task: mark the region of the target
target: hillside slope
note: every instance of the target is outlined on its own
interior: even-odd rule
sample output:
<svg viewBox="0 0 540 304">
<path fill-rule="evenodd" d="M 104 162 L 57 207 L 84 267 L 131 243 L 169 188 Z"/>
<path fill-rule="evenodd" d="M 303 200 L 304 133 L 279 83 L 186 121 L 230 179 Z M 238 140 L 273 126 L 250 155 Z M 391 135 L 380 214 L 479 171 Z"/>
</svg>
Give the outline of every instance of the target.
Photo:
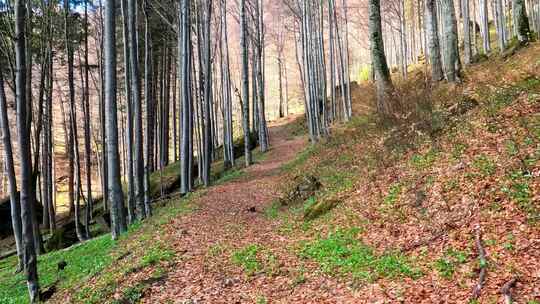
<svg viewBox="0 0 540 304">
<path fill-rule="evenodd" d="M 342 277 L 355 301 L 363 303 L 469 303 L 502 303 L 501 287 L 513 278 L 517 278 L 517 285 L 511 290 L 517 303 L 538 303 L 540 297 L 540 118 L 540 44 L 536 43 L 507 59 L 496 57 L 472 66 L 466 71 L 464 83 L 456 86 L 444 84 L 432 89 L 425 84 L 421 72 L 413 73 L 410 80 L 399 82 L 397 94 L 405 111 L 398 126 L 382 127 L 373 116 L 357 115 L 348 126 L 334 129 L 332 137 L 326 142 L 311 148 L 292 167 L 290 176 L 314 176 L 322 182 L 322 189 L 304 204 L 306 209 L 337 207 L 330 213 L 310 223 L 313 228 L 292 237 L 310 239 L 304 249 L 304 257 L 315 262 L 323 272 Z M 360 88 L 355 92 L 356 110 L 370 103 L 371 88 Z M 477 300 L 473 295 L 473 288 L 479 281 L 479 271 L 485 267 L 486 278 Z M 486 260 L 480 261 L 478 244 L 486 251 Z M 382 255 L 383 262 L 372 257 Z"/>
<path fill-rule="evenodd" d="M 467 69 L 463 83 L 458 85 L 441 84 L 431 89 L 420 70 L 412 72 L 409 80 L 396 82 L 396 97 L 404 111 L 396 123 L 388 124 L 365 110 L 372 104 L 373 88 L 367 84 L 358 86 L 354 92 L 356 114 L 348 124 L 333 126 L 330 137 L 314 145 L 308 145 L 302 118 L 271 127 L 272 151 L 258 157 L 258 163 L 250 168 L 229 171 L 211 187 L 184 198 L 173 198 L 157 203 L 154 217 L 135 225 L 116 243 L 106 236 L 55 253 L 41 256 L 39 262 L 42 285 L 52 293 L 51 303 L 504 303 L 501 287 L 516 278 L 517 284 L 509 290 L 517 303 L 540 304 L 540 49 L 540 43 L 534 43 L 505 60 L 496 56 Z M 0 265 L 0 301 L 24 304 L 26 295 L 23 277 L 6 274 L 16 260 L 7 259 Z M 57 263 L 67 261 L 65 270 L 57 271 Z M 479 281 L 483 287 L 473 292 Z M 478 280 L 481 272 L 486 280 Z"/>
</svg>

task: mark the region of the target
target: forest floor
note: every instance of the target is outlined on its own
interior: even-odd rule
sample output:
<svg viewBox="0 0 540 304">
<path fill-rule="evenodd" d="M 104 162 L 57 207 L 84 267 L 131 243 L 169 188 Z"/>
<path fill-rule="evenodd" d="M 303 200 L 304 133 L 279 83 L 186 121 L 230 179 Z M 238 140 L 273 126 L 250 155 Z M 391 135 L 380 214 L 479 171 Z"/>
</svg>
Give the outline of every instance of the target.
<svg viewBox="0 0 540 304">
<path fill-rule="evenodd" d="M 198 211 L 175 218 L 163 227 L 161 236 L 174 257 L 157 263 L 154 269 L 132 273 L 116 289 L 115 300 L 121 302 L 133 296 L 134 302 L 159 303 L 504 303 L 503 286 L 515 278 L 516 284 L 509 290 L 516 303 L 540 304 L 540 59 L 538 55 L 540 44 L 535 43 L 507 58 L 496 55 L 468 68 L 460 85 L 443 84 L 432 89 L 424 85 L 422 71 L 411 72 L 408 80 L 396 80 L 397 94 L 405 111 L 411 111 L 396 125 L 386 126 L 370 114 L 360 114 L 373 94 L 370 86 L 359 86 L 354 91 L 355 117 L 347 124 L 333 127 L 331 136 L 314 145 L 307 144 L 305 137 L 297 137 L 299 122 L 292 122 L 287 126 L 271 128 L 272 150 L 256 165 L 247 169 L 241 177 L 208 189 L 195 201 Z M 321 186 L 298 201 L 284 207 L 281 200 L 305 185 L 307 179 Z M 319 206 L 327 206 L 313 219 L 308 216 Z M 485 250 L 485 260 L 478 254 Z"/>
<path fill-rule="evenodd" d="M 373 87 L 367 84 L 356 87 L 353 93 L 355 115 L 350 122 L 332 127 L 330 136 L 313 145 L 308 143 L 301 117 L 280 121 L 270 127 L 271 150 L 264 154 L 256 153 L 254 166 L 230 170 L 208 187 L 183 198 L 173 198 L 157 203 L 153 217 L 135 225 L 116 243 L 107 235 L 63 251 L 40 257 L 40 271 L 43 290 L 57 286 L 50 302 L 56 303 L 379 303 L 505 303 L 501 288 L 509 282 L 516 282 L 509 290 L 516 303 L 540 304 L 540 82 L 540 43 L 533 43 L 506 58 L 495 55 L 467 68 L 462 83 L 457 85 L 441 84 L 432 88 L 419 70 L 410 72 L 408 81 L 395 79 L 397 96 L 405 113 L 395 124 L 386 124 L 374 115 L 365 112 L 373 100 Z M 0 299 L 16 299 L 5 303 L 24 303 L 24 280 L 20 277 L 8 277 L 6 272 L 15 260 L 0 261 Z M 67 260 L 67 268 L 61 272 L 55 272 L 56 263 Z M 478 294 L 472 291 L 481 282 Z"/>
</svg>

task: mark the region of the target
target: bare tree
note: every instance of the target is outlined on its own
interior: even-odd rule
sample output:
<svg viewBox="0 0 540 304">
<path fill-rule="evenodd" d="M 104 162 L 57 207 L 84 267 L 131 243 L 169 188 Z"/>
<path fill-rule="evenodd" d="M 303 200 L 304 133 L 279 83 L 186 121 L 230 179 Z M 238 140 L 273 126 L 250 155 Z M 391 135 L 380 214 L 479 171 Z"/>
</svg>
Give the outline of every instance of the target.
<svg viewBox="0 0 540 304">
<path fill-rule="evenodd" d="M 105 0 L 104 41 L 104 65 L 105 75 L 104 79 L 105 101 L 105 129 L 107 133 L 107 150 L 106 148 L 108 171 L 108 186 L 107 184 L 111 214 L 111 227 L 113 239 L 117 239 L 119 235 L 127 230 L 126 222 L 123 203 L 124 197 L 120 181 L 120 161 L 118 147 L 118 131 L 117 108 L 116 91 L 117 93 L 116 62 L 116 32 L 115 34 L 116 25 L 115 14 L 116 0 Z"/>
<path fill-rule="evenodd" d="M 372 61 L 377 87 L 377 108 L 379 112 L 384 115 L 390 115 L 394 109 L 389 97 L 389 95 L 393 87 L 388 66 L 387 64 L 383 41 L 381 19 L 380 4 L 380 0 L 369 0 L 369 31 L 371 54 Z"/>
<path fill-rule="evenodd" d="M 18 142 L 20 151 L 19 158 L 21 174 L 20 193 L 22 231 L 24 254 L 23 253 L 24 266 L 31 304 L 39 301 L 39 283 L 37 269 L 37 258 L 34 240 L 34 230 L 33 226 L 32 206 L 35 202 L 31 198 L 35 198 L 35 194 L 31 194 L 36 190 L 32 187 L 32 174 L 31 151 L 29 128 L 27 126 L 29 109 L 26 98 L 26 20 L 26 12 L 25 5 L 26 1 L 20 0 L 15 0 L 15 36 L 16 76 L 15 83 L 16 91 L 17 129 Z"/>
</svg>

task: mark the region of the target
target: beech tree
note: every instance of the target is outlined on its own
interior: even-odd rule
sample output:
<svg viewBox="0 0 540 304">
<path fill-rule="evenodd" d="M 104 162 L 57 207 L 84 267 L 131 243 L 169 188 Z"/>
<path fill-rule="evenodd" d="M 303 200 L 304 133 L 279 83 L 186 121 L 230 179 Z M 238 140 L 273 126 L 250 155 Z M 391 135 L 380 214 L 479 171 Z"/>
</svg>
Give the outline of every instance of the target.
<svg viewBox="0 0 540 304">
<path fill-rule="evenodd" d="M 179 7 L 179 19 L 180 25 L 178 29 L 178 55 L 180 76 L 181 94 L 181 122 L 180 127 L 182 131 L 180 142 L 180 176 L 181 180 L 180 185 L 180 193 L 185 194 L 191 191 L 193 186 L 192 173 L 193 147 L 193 123 L 191 87 L 192 68 L 191 43 L 191 0 L 181 0 Z"/>
<path fill-rule="evenodd" d="M 371 55 L 372 63 L 375 75 L 375 79 L 377 87 L 377 110 L 384 115 L 390 115 L 394 109 L 389 98 L 389 95 L 393 87 L 390 76 L 390 74 L 385 55 L 382 33 L 380 6 L 380 0 L 369 0 L 369 31 Z"/>
<path fill-rule="evenodd" d="M 111 229 L 113 239 L 117 239 L 119 235 L 127 230 L 126 221 L 124 211 L 124 197 L 120 181 L 120 163 L 118 145 L 118 131 L 117 108 L 116 91 L 117 93 L 116 62 L 116 14 L 115 10 L 116 4 L 116 0 L 105 0 L 104 35 L 104 73 L 105 113 L 106 147 L 108 192 L 109 194 L 108 200 L 110 205 L 111 217 Z"/>
<path fill-rule="evenodd" d="M 18 266 L 16 272 L 23 270 L 24 266 L 24 251 L 22 234 L 21 209 L 18 195 L 17 194 L 17 185 L 14 165 L 13 152 L 11 141 L 11 135 L 8 118 L 6 97 L 3 76 L 3 70 L 0 68 L 0 134 L 2 138 L 2 142 L 4 151 L 4 164 L 9 184 L 9 193 L 12 224 L 14 235 L 18 259 Z"/>
<path fill-rule="evenodd" d="M 530 28 L 529 21 L 526 10 L 526 5 L 525 0 L 512 0 L 513 16 L 514 26 L 516 29 L 518 41 L 522 44 L 528 42 L 530 34 Z"/>
<path fill-rule="evenodd" d="M 244 151 L 245 165 L 250 166 L 252 162 L 250 129 L 249 110 L 249 70 L 248 47 L 247 35 L 248 36 L 246 4 L 246 0 L 240 0 L 240 39 L 241 61 L 241 66 L 242 92 L 240 101 L 242 105 L 242 124 L 244 135 Z"/>
<path fill-rule="evenodd" d="M 461 65 L 459 56 L 458 41 L 457 24 L 455 12 L 454 1 L 452 0 L 441 0 L 443 27 L 443 35 L 442 35 L 444 55 L 444 70 L 446 78 L 449 82 L 455 82 L 459 80 L 460 75 Z"/>
<path fill-rule="evenodd" d="M 26 46 L 26 9 L 25 4 L 30 5 L 26 1 L 20 0 L 16 0 L 14 4 L 15 16 L 15 35 L 14 39 L 15 47 L 16 69 L 15 73 L 16 77 L 15 82 L 16 98 L 17 134 L 19 147 L 20 177 L 20 197 L 22 229 L 22 235 L 24 252 L 23 254 L 24 266 L 31 304 L 39 301 L 39 283 L 37 269 L 37 258 L 34 240 L 34 219 L 32 212 L 33 198 L 35 198 L 35 190 L 32 186 L 32 170 L 30 137 L 28 125 L 29 119 L 28 114 L 31 110 L 26 99 L 27 80 L 26 57 L 27 53 Z"/>
<path fill-rule="evenodd" d="M 437 15 L 436 0 L 426 0 L 425 17 L 426 33 L 428 44 L 429 56 L 431 68 L 431 77 L 433 81 L 441 81 L 444 77 L 442 69 L 441 56 L 439 41 L 438 17 Z"/>
</svg>

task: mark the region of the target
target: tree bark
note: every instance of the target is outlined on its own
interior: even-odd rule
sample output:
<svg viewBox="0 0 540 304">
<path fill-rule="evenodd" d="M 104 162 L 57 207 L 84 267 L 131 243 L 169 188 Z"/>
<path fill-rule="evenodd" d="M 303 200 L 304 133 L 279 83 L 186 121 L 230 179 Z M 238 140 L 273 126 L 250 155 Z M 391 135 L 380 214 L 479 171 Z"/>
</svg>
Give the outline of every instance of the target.
<svg viewBox="0 0 540 304">
<path fill-rule="evenodd" d="M 438 19 L 436 5 L 436 0 L 426 0 L 425 18 L 427 41 L 428 39 L 428 45 L 430 60 L 432 81 L 441 81 L 444 77 L 442 67 L 439 42 Z"/>
<path fill-rule="evenodd" d="M 441 0 L 441 3 L 443 15 L 443 37 L 444 45 L 443 49 L 445 54 L 444 59 L 444 72 L 445 72 L 447 81 L 452 82 L 459 81 L 461 66 L 459 58 L 457 26 L 454 4 L 453 0 Z"/>
<path fill-rule="evenodd" d="M 29 108 L 26 99 L 26 37 L 26 13 L 24 5 L 26 1 L 20 0 L 15 0 L 15 36 L 16 74 L 16 99 L 18 140 L 20 152 L 19 157 L 21 173 L 20 195 L 23 245 L 24 251 L 23 258 L 26 277 L 30 300 L 31 304 L 39 301 L 39 283 L 37 269 L 37 258 L 34 240 L 33 218 L 31 209 L 33 204 L 32 197 L 36 197 L 31 193 L 36 190 L 32 188 L 32 176 L 31 151 L 29 130 L 27 126 Z"/>
<path fill-rule="evenodd" d="M 251 141 L 249 121 L 249 67 L 247 38 L 248 32 L 247 26 L 246 5 L 246 0 L 240 0 L 240 11 L 241 41 L 240 45 L 242 65 L 241 64 L 242 90 L 242 122 L 244 134 L 244 151 L 245 165 L 250 166 L 252 162 L 252 156 L 250 147 L 251 145 Z"/>
<path fill-rule="evenodd" d="M 9 183 L 9 190 L 11 214 L 12 224 L 16 246 L 19 265 L 18 264 L 17 271 L 22 270 L 24 265 L 24 252 L 22 235 L 21 212 L 21 208 L 19 199 L 17 196 L 17 185 L 14 165 L 13 152 L 11 140 L 11 136 L 8 118 L 6 97 L 5 93 L 3 75 L 2 71 L 0 69 L 0 136 L 1 134 L 4 153 L 4 166 Z"/>
<path fill-rule="evenodd" d="M 377 108 L 378 112 L 384 115 L 391 115 L 394 109 L 390 99 L 390 93 L 393 88 L 392 82 L 390 78 L 390 74 L 385 55 L 383 42 L 380 9 L 380 0 L 369 0 L 369 34 L 371 47 L 371 55 L 377 87 Z"/>
<path fill-rule="evenodd" d="M 118 147 L 118 132 L 117 107 L 116 94 L 117 90 L 116 67 L 116 39 L 115 0 L 105 0 L 105 15 L 104 38 L 104 57 L 105 81 L 104 85 L 105 91 L 105 124 L 107 144 L 108 184 L 109 199 L 111 214 L 111 224 L 112 238 L 116 239 L 127 230 L 123 204 L 124 198 L 120 180 L 120 161 Z"/>
</svg>

